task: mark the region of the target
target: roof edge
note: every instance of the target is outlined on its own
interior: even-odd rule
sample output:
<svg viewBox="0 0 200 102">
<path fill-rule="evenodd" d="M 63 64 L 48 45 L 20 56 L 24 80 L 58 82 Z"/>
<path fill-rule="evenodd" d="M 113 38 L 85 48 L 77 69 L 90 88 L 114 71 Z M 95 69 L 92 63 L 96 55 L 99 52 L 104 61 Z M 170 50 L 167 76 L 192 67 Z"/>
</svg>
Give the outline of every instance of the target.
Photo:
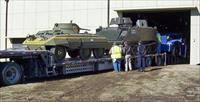
<svg viewBox="0 0 200 102">
<path fill-rule="evenodd" d="M 182 7 L 159 7 L 149 8 L 143 7 L 145 8 L 127 8 L 117 9 L 113 11 L 120 12 L 126 12 L 137 11 L 138 12 L 143 11 L 147 12 L 150 11 L 148 12 L 155 11 L 167 11 L 182 10 L 186 10 L 197 9 L 197 7 L 195 6 L 186 6 Z"/>
</svg>

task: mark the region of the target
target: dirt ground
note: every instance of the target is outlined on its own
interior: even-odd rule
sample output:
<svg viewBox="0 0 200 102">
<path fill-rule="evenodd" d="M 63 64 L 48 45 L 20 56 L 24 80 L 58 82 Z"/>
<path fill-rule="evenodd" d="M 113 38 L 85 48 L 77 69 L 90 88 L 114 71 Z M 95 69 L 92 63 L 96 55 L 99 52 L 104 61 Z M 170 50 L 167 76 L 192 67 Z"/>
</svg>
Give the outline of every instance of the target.
<svg viewBox="0 0 200 102">
<path fill-rule="evenodd" d="M 187 101 L 196 102 L 200 101 L 200 66 L 184 65 L 168 65 L 170 66 L 146 68 L 146 72 L 129 71 L 131 72 L 122 72 L 118 73 L 111 71 L 95 74 L 74 75 L 73 77 L 64 77 L 54 78 L 50 80 L 47 78 L 21 84 L 9 86 L 4 86 L 0 88 L 0 102 L 9 101 L 16 101 L 20 102 L 27 101 L 41 102 L 54 101 L 66 102 L 67 101 L 93 101 L 91 102 L 98 101 L 116 101 L 147 102 L 180 102 Z"/>
</svg>

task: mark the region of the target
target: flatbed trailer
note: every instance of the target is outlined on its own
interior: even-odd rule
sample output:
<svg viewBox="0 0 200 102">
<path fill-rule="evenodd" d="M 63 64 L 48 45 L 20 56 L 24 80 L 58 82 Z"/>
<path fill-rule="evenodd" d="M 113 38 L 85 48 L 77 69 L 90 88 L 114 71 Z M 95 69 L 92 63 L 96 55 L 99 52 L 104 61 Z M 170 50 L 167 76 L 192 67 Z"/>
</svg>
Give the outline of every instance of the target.
<svg viewBox="0 0 200 102">
<path fill-rule="evenodd" d="M 64 61 L 56 64 L 53 58 L 53 54 L 51 52 L 47 51 L 23 50 L 1 50 L 0 53 L 0 59 L 3 59 L 3 61 L 0 61 L 0 83 L 5 85 L 9 85 L 16 84 L 24 80 L 24 79 L 35 78 L 47 77 L 52 76 L 65 75 L 75 73 L 94 71 L 100 71 L 112 69 L 112 62 L 110 58 L 106 57 L 98 59 L 92 58 L 88 60 L 72 59 L 67 59 Z"/>
<path fill-rule="evenodd" d="M 0 50 L 0 60 L 1 58 L 0 65 L 0 84 L 6 85 L 10 85 L 19 83 L 23 81 L 25 79 L 46 77 L 62 75 L 66 75 L 84 72 L 92 72 L 113 69 L 112 62 L 111 58 L 107 57 L 99 58 L 100 59 L 91 58 L 87 60 L 75 59 L 66 58 L 66 60 L 62 62 L 58 63 L 55 63 L 53 55 L 50 51 L 43 50 L 45 51 L 27 50 Z M 149 62 L 148 58 L 151 57 L 155 57 L 161 58 L 158 56 L 163 56 L 163 54 L 154 55 L 156 54 L 152 55 L 146 55 L 147 60 L 146 63 L 151 63 L 151 61 Z M 133 57 L 133 59 L 135 58 L 137 57 Z"/>
</svg>

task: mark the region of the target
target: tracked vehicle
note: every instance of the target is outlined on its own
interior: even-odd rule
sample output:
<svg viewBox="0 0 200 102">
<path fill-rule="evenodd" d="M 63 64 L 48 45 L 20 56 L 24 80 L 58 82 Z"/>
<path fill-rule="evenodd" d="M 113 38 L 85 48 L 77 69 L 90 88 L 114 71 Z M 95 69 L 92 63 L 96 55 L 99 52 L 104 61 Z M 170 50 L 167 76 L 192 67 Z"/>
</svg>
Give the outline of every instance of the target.
<svg viewBox="0 0 200 102">
<path fill-rule="evenodd" d="M 113 18 L 111 21 L 110 25 L 111 27 L 104 28 L 100 27 L 101 28 L 96 29 L 96 34 L 91 34 L 87 33 L 88 29 L 86 29 L 80 28 L 77 24 L 70 22 L 72 23 L 57 23 L 55 24 L 53 29 L 51 30 L 39 31 L 37 34 L 33 35 L 29 35 L 23 43 L 23 45 L 26 45 L 29 50 L 35 50 L 39 49 L 50 50 L 54 55 L 55 59 L 57 62 L 61 62 L 65 59 L 66 53 L 72 58 L 78 58 L 78 57 L 84 60 L 90 58 L 92 53 L 93 53 L 94 57 L 96 58 L 100 58 L 104 56 L 104 52 L 106 55 L 114 42 L 121 43 L 121 45 L 124 41 L 128 41 L 134 47 L 133 52 L 137 52 L 136 49 L 137 42 L 140 41 L 146 45 L 147 45 L 146 48 L 145 53 L 149 54 L 154 53 L 155 53 L 156 49 L 156 45 L 157 39 L 156 34 L 157 30 L 156 28 L 148 27 L 147 22 L 146 20 L 138 20 L 135 26 L 134 27 L 130 18 Z M 80 30 L 84 30 L 87 32 L 83 33 L 80 33 Z M 116 27 L 112 27 L 113 25 L 118 26 Z"/>
<path fill-rule="evenodd" d="M 31 35 L 27 37 L 27 39 L 22 43 L 25 45 L 31 50 L 40 49 L 51 50 L 49 51 L 53 52 L 55 59 L 58 62 L 62 61 L 65 59 L 66 53 L 72 58 L 76 58 L 78 57 L 85 60 L 86 59 L 90 58 L 92 52 L 95 58 L 99 58 L 103 57 L 104 53 L 104 49 L 110 47 L 106 44 L 108 43 L 106 38 L 95 34 L 91 34 L 87 33 L 88 29 L 84 29 L 80 28 L 77 24 L 70 22 L 72 23 L 57 23 L 55 24 L 53 29 L 52 30 L 40 31 L 35 35 Z M 84 30 L 87 32 L 83 33 L 80 33 L 80 30 Z"/>
<path fill-rule="evenodd" d="M 137 44 L 139 41 L 142 41 L 143 44 L 147 46 L 146 47 L 145 53 L 147 54 L 156 53 L 157 36 L 156 35 L 157 31 L 156 27 L 149 27 L 146 20 L 137 20 L 136 24 L 134 27 L 130 18 L 120 17 L 116 18 L 112 18 L 110 23 L 110 27 L 105 27 L 107 28 L 100 27 L 97 29 L 96 30 L 96 34 L 103 37 L 106 37 L 110 43 L 114 42 L 121 43 L 121 45 L 124 41 L 128 41 L 132 46 L 133 47 L 133 52 L 138 52 L 134 50 L 136 50 Z"/>
</svg>

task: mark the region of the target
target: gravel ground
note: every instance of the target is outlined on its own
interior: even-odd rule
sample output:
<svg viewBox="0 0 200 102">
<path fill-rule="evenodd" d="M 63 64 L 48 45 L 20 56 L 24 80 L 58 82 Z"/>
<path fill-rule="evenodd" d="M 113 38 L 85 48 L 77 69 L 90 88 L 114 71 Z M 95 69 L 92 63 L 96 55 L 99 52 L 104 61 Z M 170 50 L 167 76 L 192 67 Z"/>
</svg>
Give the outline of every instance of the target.
<svg viewBox="0 0 200 102">
<path fill-rule="evenodd" d="M 60 101 L 62 102 L 67 101 L 93 101 L 91 102 L 98 101 L 121 101 L 142 102 L 140 101 L 147 102 L 184 102 L 182 101 L 191 102 L 200 102 L 200 66 L 184 65 L 168 65 L 170 66 L 159 67 L 155 67 L 147 68 L 145 72 L 137 72 L 136 70 L 128 72 L 123 72 L 117 73 L 112 71 L 101 73 L 95 74 L 75 75 L 71 77 L 54 78 L 50 80 L 46 78 L 47 79 L 40 79 L 35 81 L 31 81 L 27 83 L 10 86 L 5 86 L 0 88 L 0 102 L 15 101 L 23 102 L 24 101 L 42 102 L 51 101 L 49 102 Z"/>
</svg>

